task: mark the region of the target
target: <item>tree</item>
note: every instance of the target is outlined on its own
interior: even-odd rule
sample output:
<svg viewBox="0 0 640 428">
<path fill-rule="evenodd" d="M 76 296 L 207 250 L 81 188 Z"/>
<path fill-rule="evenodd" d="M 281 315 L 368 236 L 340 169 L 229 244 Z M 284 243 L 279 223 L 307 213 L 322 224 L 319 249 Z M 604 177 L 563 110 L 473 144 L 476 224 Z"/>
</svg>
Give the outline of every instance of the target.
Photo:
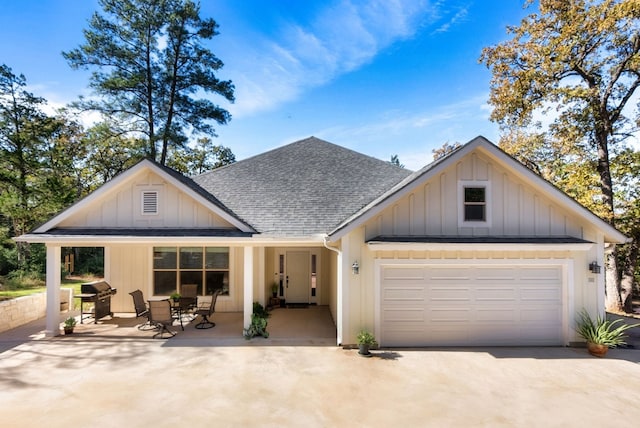
<svg viewBox="0 0 640 428">
<path fill-rule="evenodd" d="M 212 140 L 206 137 L 198 139 L 196 146 L 194 148 L 188 147 L 180 148 L 173 155 L 167 165 L 172 168 L 186 175 L 197 175 L 216 168 L 236 162 L 235 156 L 229 148 L 219 145 L 214 145 Z"/>
<path fill-rule="evenodd" d="M 77 144 L 79 126 L 63 114 L 53 117 L 47 116 L 42 110 L 46 100 L 26 91 L 26 78 L 22 75 L 16 75 L 7 65 L 0 65 L 0 210 L 2 217 L 0 228 L 7 227 L 7 236 L 16 236 L 26 233 L 37 223 L 47 218 L 75 200 L 76 179 L 73 174 L 75 159 L 82 154 Z M 17 253 L 17 265 L 24 268 L 29 252 L 29 246 L 20 242 Z"/>
<path fill-rule="evenodd" d="M 217 23 L 212 19 L 203 19 L 199 17 L 200 5 L 190 0 L 98 0 L 105 15 L 95 13 L 89 23 L 89 29 L 84 31 L 86 43 L 75 49 L 62 54 L 73 68 L 93 69 L 90 86 L 101 99 L 80 100 L 78 105 L 85 109 L 96 110 L 111 118 L 117 118 L 122 121 L 126 129 L 136 135 L 144 135 L 147 142 L 147 155 L 157 160 L 157 144 L 161 146 L 159 162 L 164 165 L 171 147 L 183 147 L 190 132 L 216 135 L 210 121 L 223 125 L 231 119 L 229 113 L 208 99 L 194 97 L 199 93 L 217 94 L 232 103 L 234 87 L 230 81 L 219 80 L 214 74 L 224 65 L 213 53 L 202 45 L 202 41 L 211 40 L 217 33 Z"/>
<path fill-rule="evenodd" d="M 638 31 L 640 12 L 637 0 L 539 0 L 540 13 L 527 16 L 518 27 L 509 27 L 508 31 L 514 38 L 496 46 L 485 48 L 480 59 L 493 71 L 489 103 L 494 107 L 491 117 L 508 136 L 530 134 L 523 138 L 511 138 L 511 146 L 504 146 L 511 151 L 536 152 L 547 160 L 549 153 L 561 154 L 564 165 L 575 165 L 584 160 L 597 175 L 599 190 L 596 201 L 600 207 L 599 214 L 613 226 L 617 226 L 614 181 L 612 174 L 613 150 L 624 146 L 624 139 L 633 132 L 639 118 L 632 120 L 625 116 L 630 109 L 628 105 L 640 83 L 640 35 Z M 628 303 L 631 292 L 620 279 L 620 275 L 619 260 L 615 253 L 607 261 L 607 309 L 619 310 Z M 538 115 L 551 123 L 544 129 Z"/>
<path fill-rule="evenodd" d="M 81 169 L 83 190 L 84 193 L 91 192 L 117 175 L 123 172 L 145 157 L 145 142 L 135 138 L 125 137 L 126 131 L 118 130 L 115 124 L 106 121 L 94 125 L 85 132 L 83 142 L 86 152 L 86 156 Z"/>
<path fill-rule="evenodd" d="M 461 145 L 458 141 L 452 144 L 448 142 L 445 142 L 440 148 L 434 149 L 432 150 L 434 161 L 439 159 L 447 155 L 460 147 L 461 147 Z"/>
<path fill-rule="evenodd" d="M 393 155 L 392 155 L 390 160 L 389 163 L 393 165 L 397 166 L 401 168 L 404 168 L 404 164 L 401 164 L 399 160 L 399 158 L 397 154 Z"/>
</svg>

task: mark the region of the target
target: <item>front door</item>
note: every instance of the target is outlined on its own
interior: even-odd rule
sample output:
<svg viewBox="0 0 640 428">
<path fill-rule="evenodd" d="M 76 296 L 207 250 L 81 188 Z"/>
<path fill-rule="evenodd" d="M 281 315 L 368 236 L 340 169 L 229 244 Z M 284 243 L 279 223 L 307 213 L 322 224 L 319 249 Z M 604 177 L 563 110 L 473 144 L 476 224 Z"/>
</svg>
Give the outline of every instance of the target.
<svg viewBox="0 0 640 428">
<path fill-rule="evenodd" d="M 287 251 L 286 256 L 285 298 L 287 303 L 310 303 L 310 251 Z"/>
</svg>

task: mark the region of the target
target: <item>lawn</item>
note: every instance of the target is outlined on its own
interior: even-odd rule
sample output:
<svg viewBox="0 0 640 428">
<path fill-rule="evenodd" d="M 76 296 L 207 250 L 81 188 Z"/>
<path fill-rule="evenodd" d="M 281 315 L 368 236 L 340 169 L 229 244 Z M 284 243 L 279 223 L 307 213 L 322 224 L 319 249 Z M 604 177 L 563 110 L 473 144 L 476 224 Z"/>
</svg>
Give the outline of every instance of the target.
<svg viewBox="0 0 640 428">
<path fill-rule="evenodd" d="M 0 301 L 16 298 L 37 293 L 45 292 L 46 288 L 43 281 L 36 282 L 34 281 L 30 281 L 26 284 L 22 284 L 4 285 L 7 283 L 0 277 L 0 284 L 4 284 L 0 288 Z M 94 281 L 99 278 L 91 276 L 71 276 L 64 278 L 61 282 L 61 288 L 73 288 L 74 295 L 80 293 L 81 285 L 83 283 Z"/>
</svg>

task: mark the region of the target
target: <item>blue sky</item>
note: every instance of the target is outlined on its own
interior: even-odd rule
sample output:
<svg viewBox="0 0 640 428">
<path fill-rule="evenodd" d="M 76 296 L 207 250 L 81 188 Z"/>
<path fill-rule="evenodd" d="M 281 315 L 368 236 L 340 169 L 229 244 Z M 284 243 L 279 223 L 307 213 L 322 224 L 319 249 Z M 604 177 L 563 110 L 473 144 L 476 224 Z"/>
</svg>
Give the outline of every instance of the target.
<svg viewBox="0 0 640 428">
<path fill-rule="evenodd" d="M 225 64 L 218 77 L 232 80 L 236 87 L 236 102 L 230 105 L 220 103 L 232 113 L 233 119 L 228 125 L 217 127 L 217 143 L 230 147 L 239 160 L 312 135 L 384 160 L 395 154 L 409 169 L 417 169 L 432 161 L 432 150 L 447 142 L 466 142 L 479 134 L 498 142 L 498 127 L 488 120 L 491 108 L 487 105 L 490 73 L 478 60 L 482 48 L 506 40 L 506 25 L 517 25 L 531 10 L 524 10 L 520 0 L 373 0 L 367 1 L 345 0 L 201 0 L 201 15 L 218 21 L 220 34 L 207 45 Z M 47 99 L 52 106 L 61 106 L 88 92 L 88 73 L 71 69 L 60 54 L 83 43 L 82 31 L 98 4 L 93 0 L 23 0 L 3 3 L 0 15 L 0 61 L 27 78 L 30 91 Z"/>
</svg>

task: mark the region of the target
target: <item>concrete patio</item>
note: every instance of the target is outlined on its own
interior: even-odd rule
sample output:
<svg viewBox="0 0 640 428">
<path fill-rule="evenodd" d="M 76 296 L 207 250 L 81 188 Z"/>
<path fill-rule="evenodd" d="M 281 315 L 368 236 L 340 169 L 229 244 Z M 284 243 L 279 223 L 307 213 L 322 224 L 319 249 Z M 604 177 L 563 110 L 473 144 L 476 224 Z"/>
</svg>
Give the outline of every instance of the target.
<svg viewBox="0 0 640 428">
<path fill-rule="evenodd" d="M 375 351 L 372 358 L 358 357 L 357 351 L 335 347 L 335 338 L 293 337 L 293 333 L 276 335 L 278 319 L 292 321 L 306 310 L 277 310 L 270 321 L 271 338 L 247 340 L 222 333 L 234 323 L 234 314 L 214 314 L 217 326 L 210 330 L 195 330 L 192 323 L 169 340 L 153 340 L 139 333 L 131 317 L 127 326 L 109 323 L 82 326 L 78 334 L 68 337 L 43 338 L 44 320 L 0 334 L 0 401 L 2 408 L 2 426 L 41 427 L 91 426 L 95 427 L 202 426 L 230 427 L 245 426 L 278 427 L 303 425 L 307 427 L 348 426 L 370 427 L 395 426 L 455 426 L 518 427 L 616 426 L 640 419 L 640 408 L 637 402 L 640 374 L 640 351 L 636 349 L 613 349 L 605 359 L 593 358 L 582 348 L 514 348 L 388 349 Z M 296 322 L 285 322 L 294 329 Z"/>
</svg>

